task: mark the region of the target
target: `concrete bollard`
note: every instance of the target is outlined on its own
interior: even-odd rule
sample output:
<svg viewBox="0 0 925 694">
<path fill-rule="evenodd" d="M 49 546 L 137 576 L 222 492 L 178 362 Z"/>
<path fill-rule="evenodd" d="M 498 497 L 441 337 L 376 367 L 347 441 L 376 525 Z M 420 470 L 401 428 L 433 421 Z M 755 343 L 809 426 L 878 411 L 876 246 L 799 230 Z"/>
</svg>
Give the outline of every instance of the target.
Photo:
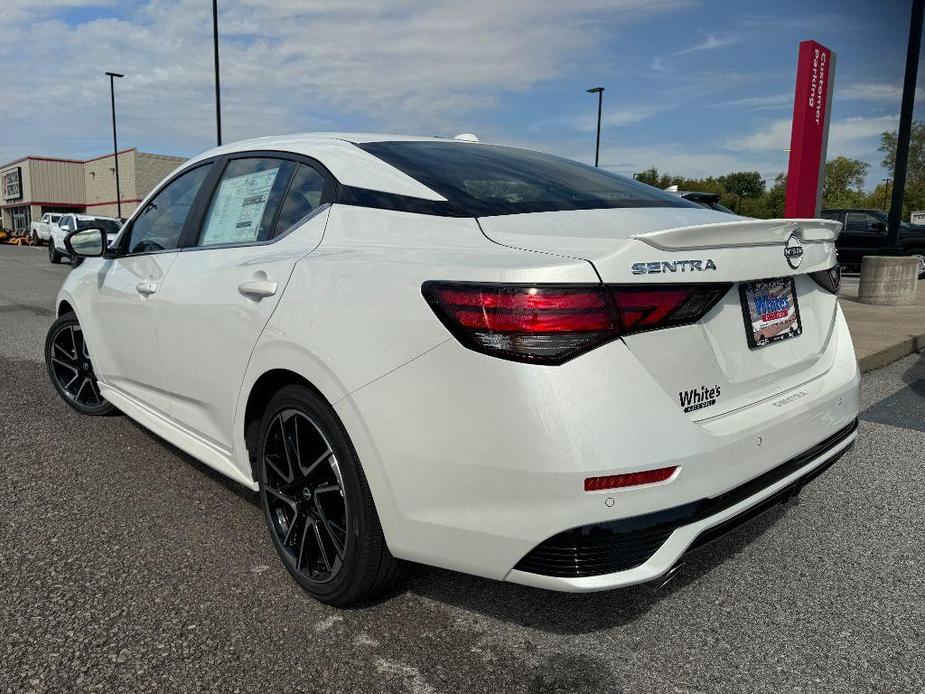
<svg viewBox="0 0 925 694">
<path fill-rule="evenodd" d="M 912 257 L 885 256 L 866 256 L 862 259 L 858 298 L 861 303 L 880 305 L 913 305 L 916 301 L 917 279 L 920 267 L 919 259 Z"/>
</svg>

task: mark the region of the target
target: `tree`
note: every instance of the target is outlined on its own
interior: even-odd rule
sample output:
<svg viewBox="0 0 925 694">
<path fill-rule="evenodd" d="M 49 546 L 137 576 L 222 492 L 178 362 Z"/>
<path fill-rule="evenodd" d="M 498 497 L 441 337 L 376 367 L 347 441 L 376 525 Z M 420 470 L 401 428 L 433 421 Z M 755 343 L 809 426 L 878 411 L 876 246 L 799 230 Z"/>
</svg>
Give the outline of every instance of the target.
<svg viewBox="0 0 925 694">
<path fill-rule="evenodd" d="M 908 220 L 910 211 L 925 209 L 925 121 L 913 121 L 911 132 L 906 182 L 903 204 L 902 217 Z M 881 144 L 879 149 L 884 155 L 881 165 L 891 173 L 894 171 L 898 136 L 896 131 L 881 133 Z M 883 205 L 882 198 L 877 207 Z M 890 204 L 888 200 L 886 208 L 889 209 Z"/>
<path fill-rule="evenodd" d="M 767 211 L 769 218 L 779 218 L 783 217 L 786 197 L 787 175 L 782 172 L 775 177 L 773 186 L 768 191 L 766 195 L 767 201 Z"/>
<path fill-rule="evenodd" d="M 664 189 L 677 182 L 677 180 L 666 173 L 660 174 L 657 168 L 653 167 L 640 172 L 635 175 L 636 180 L 661 189 Z"/>
<path fill-rule="evenodd" d="M 914 185 L 925 184 L 925 121 L 913 121 L 910 140 L 907 174 L 907 182 Z M 879 149 L 884 155 L 881 165 L 890 172 L 894 172 L 898 136 L 896 131 L 881 133 L 881 143 Z"/>
<path fill-rule="evenodd" d="M 823 205 L 829 207 L 856 207 L 860 206 L 865 195 L 863 189 L 864 183 L 870 164 L 843 156 L 839 156 L 826 162 L 823 185 Z"/>
<path fill-rule="evenodd" d="M 757 198 L 764 194 L 766 185 L 764 179 L 758 171 L 745 171 L 743 172 L 734 172 L 719 177 L 717 180 L 725 189 L 729 193 L 738 197 L 751 198 Z"/>
</svg>

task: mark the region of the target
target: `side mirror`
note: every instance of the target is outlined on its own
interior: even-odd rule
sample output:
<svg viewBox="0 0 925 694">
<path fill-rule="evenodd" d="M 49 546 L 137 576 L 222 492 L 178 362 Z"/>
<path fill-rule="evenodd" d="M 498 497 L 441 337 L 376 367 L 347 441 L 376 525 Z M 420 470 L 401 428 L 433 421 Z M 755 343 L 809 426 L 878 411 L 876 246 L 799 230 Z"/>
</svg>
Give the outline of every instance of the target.
<svg viewBox="0 0 925 694">
<path fill-rule="evenodd" d="M 67 250 L 72 256 L 81 257 L 99 257 L 103 255 L 107 247 L 108 243 L 107 237 L 104 231 L 98 228 L 89 228 L 72 232 L 67 235 L 64 240 L 64 244 Z"/>
<path fill-rule="evenodd" d="M 887 226 L 884 222 L 880 221 L 870 222 L 869 229 L 874 232 L 882 233 L 887 231 Z"/>
</svg>

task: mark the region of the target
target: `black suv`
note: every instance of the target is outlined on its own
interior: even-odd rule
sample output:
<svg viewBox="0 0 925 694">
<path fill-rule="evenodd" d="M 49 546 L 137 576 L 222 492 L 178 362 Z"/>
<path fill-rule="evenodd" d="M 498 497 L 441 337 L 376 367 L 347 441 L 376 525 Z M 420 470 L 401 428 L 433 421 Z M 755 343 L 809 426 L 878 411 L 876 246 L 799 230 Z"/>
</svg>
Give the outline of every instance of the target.
<svg viewBox="0 0 925 694">
<path fill-rule="evenodd" d="M 844 226 L 836 242 L 838 261 L 842 266 L 853 268 L 859 267 L 864 256 L 868 255 L 889 254 L 890 248 L 886 243 L 888 215 L 880 210 L 864 209 L 822 209 L 821 217 L 841 222 Z M 898 241 L 901 254 L 912 256 L 916 256 L 920 261 L 919 279 L 925 278 L 925 226 L 901 222 Z"/>
</svg>

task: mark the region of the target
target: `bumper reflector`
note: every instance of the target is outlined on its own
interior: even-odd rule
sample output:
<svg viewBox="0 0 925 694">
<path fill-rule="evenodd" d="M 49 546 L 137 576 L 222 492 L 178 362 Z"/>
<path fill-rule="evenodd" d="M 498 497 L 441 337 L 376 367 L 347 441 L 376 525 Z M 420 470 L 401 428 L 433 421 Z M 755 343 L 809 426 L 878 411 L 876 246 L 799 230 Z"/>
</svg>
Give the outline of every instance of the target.
<svg viewBox="0 0 925 694">
<path fill-rule="evenodd" d="M 672 477 L 676 470 L 677 466 L 656 469 L 632 473 L 586 478 L 584 482 L 584 488 L 586 492 L 590 492 L 611 489 L 651 484 L 667 480 Z"/>
</svg>

